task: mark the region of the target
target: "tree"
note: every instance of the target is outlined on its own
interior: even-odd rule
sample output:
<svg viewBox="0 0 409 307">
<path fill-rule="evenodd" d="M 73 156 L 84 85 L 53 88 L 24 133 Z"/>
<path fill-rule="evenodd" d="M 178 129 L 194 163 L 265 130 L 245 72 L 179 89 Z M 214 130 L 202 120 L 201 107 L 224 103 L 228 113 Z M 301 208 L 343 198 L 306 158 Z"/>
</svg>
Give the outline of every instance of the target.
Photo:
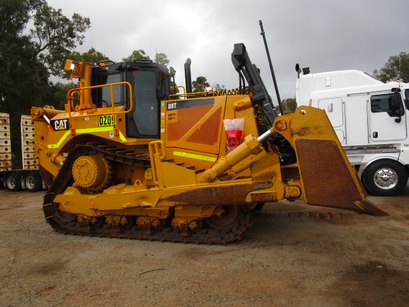
<svg viewBox="0 0 409 307">
<path fill-rule="evenodd" d="M 170 76 L 174 78 L 176 73 L 176 71 L 172 66 L 169 68 L 169 72 Z"/>
<path fill-rule="evenodd" d="M 171 91 L 172 94 L 175 94 L 179 93 L 179 89 L 177 87 L 177 83 L 176 85 L 175 78 L 176 70 L 171 66 L 170 65 L 169 72 L 171 79 L 170 83 Z"/>
<path fill-rule="evenodd" d="M 169 61 L 166 54 L 162 53 L 156 53 L 155 56 L 154 62 L 155 62 L 166 67 L 168 67 L 169 63 Z"/>
<path fill-rule="evenodd" d="M 97 63 L 101 61 L 108 61 L 110 60 L 107 56 L 100 52 L 95 50 L 94 48 L 90 48 L 87 52 L 83 53 L 82 54 L 76 51 L 72 52 L 69 56 L 70 59 L 77 61 L 83 61 L 91 63 Z"/>
<path fill-rule="evenodd" d="M 391 56 L 386 64 L 380 70 L 376 70 L 373 72 L 373 76 L 383 82 L 395 80 L 401 80 L 404 82 L 409 82 L 409 53 L 405 52 L 401 52 L 400 54 L 395 56 Z"/>
<path fill-rule="evenodd" d="M 169 69 L 169 74 L 171 78 L 170 84 L 171 88 L 171 92 L 172 94 L 176 94 L 179 93 L 176 82 L 175 81 L 176 69 L 175 71 L 174 67 L 170 66 Z M 155 55 L 154 62 L 155 62 L 166 67 L 168 67 L 168 66 L 170 62 L 166 54 L 162 53 L 156 53 Z"/>
<path fill-rule="evenodd" d="M 214 85 L 213 84 L 212 89 L 215 91 L 222 91 L 226 90 L 226 89 L 225 85 L 221 85 L 218 83 Z"/>
<path fill-rule="evenodd" d="M 49 80 L 50 74 L 61 76 L 66 55 L 85 39 L 83 34 L 90 24 L 89 19 L 74 13 L 71 19 L 64 16 L 61 11 L 48 6 L 46 0 L 2 0 L 0 7 L 0 112 L 11 113 L 11 125 L 14 127 L 11 134 L 13 152 L 19 152 L 18 148 L 20 140 L 19 121 L 21 114 L 29 114 L 31 105 L 55 104 L 56 90 Z M 28 32 L 25 27 L 31 27 Z"/>
<path fill-rule="evenodd" d="M 150 57 L 147 55 L 146 54 L 144 50 L 140 49 L 138 50 L 134 50 L 131 55 L 122 59 L 122 61 L 127 61 L 131 62 L 132 61 L 139 61 L 150 60 Z"/>
<path fill-rule="evenodd" d="M 2 37 L 1 44 L 5 43 L 5 40 L 15 36 L 23 31 L 27 23 L 30 18 L 30 14 L 33 9 L 35 1 L 17 1 L 3 0 L 0 9 L 0 33 L 2 33 Z"/>
<path fill-rule="evenodd" d="M 288 99 L 283 99 L 281 103 L 284 114 L 287 114 L 292 113 L 296 110 L 297 106 L 297 104 L 295 98 L 286 98 Z"/>
<path fill-rule="evenodd" d="M 73 82 L 65 83 L 58 82 L 56 83 L 51 85 L 52 89 L 53 96 L 52 97 L 54 103 L 53 104 L 56 109 L 64 109 L 64 107 L 67 102 L 67 93 L 70 89 L 77 88 L 78 86 L 77 82 Z"/>
<path fill-rule="evenodd" d="M 47 68 L 49 73 L 56 76 L 63 76 L 64 73 L 61 68 L 64 64 L 67 57 L 78 45 L 82 45 L 84 37 L 84 32 L 90 27 L 90 19 L 83 17 L 76 13 L 70 19 L 63 15 L 61 9 L 57 10 L 49 6 L 45 0 L 38 0 L 33 17 L 34 27 L 30 31 L 30 38 L 33 48 L 33 58 Z"/>
<path fill-rule="evenodd" d="M 66 57 L 77 45 L 82 43 L 84 37 L 83 33 L 90 25 L 89 19 L 76 14 L 70 19 L 64 16 L 61 11 L 48 6 L 46 0 L 3 0 L 0 9 L 0 29 L 3 33 L 0 43 L 0 106 L 2 111 L 26 113 L 32 104 L 52 104 L 52 101 L 44 101 L 44 97 L 51 97 L 48 91 L 52 90 L 48 79 L 50 75 L 63 76 L 62 68 Z M 26 25 L 32 25 L 28 35 L 25 29 Z"/>
<path fill-rule="evenodd" d="M 11 113 L 18 110 L 18 102 L 30 97 L 30 92 L 40 85 L 34 79 L 31 71 L 32 53 L 32 48 L 28 35 L 22 35 L 23 30 L 30 19 L 30 15 L 34 8 L 35 1 L 18 1 L 4 0 L 0 6 L 0 30 L 1 34 L 0 47 L 0 105 L 1 111 Z"/>
<path fill-rule="evenodd" d="M 198 76 L 195 81 L 192 82 L 193 88 L 193 92 L 203 92 L 207 89 L 205 88 L 210 86 L 210 85 L 207 81 L 206 77 L 202 76 Z"/>
</svg>

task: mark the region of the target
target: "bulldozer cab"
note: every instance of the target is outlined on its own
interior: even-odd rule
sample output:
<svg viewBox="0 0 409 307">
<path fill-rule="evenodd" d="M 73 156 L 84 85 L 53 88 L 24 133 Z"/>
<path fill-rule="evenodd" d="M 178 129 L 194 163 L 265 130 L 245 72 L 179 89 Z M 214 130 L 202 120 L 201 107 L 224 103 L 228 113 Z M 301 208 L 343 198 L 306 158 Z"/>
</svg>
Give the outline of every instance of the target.
<svg viewBox="0 0 409 307">
<path fill-rule="evenodd" d="M 160 138 L 160 106 L 161 100 L 166 99 L 169 94 L 169 76 L 167 68 L 161 65 L 148 61 L 137 61 L 133 62 L 128 62 L 118 63 L 94 67 L 92 71 L 91 80 L 91 86 L 100 85 L 126 81 L 132 84 L 134 107 L 126 116 L 127 136 L 135 138 Z M 111 92 L 109 87 L 92 88 L 92 99 L 98 108 L 111 107 Z M 114 100 L 115 106 L 123 106 L 125 110 L 129 110 L 130 104 L 129 89 L 125 86 L 118 86 L 114 88 Z"/>
</svg>

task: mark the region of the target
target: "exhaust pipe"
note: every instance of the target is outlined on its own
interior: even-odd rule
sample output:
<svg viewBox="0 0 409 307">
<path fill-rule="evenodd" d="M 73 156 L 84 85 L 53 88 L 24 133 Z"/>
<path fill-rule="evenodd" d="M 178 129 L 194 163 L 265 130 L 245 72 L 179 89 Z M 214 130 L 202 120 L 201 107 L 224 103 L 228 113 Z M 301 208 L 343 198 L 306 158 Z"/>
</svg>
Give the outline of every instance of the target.
<svg viewBox="0 0 409 307">
<path fill-rule="evenodd" d="M 186 89 L 187 93 L 192 93 L 192 89 L 191 72 L 191 59 L 189 58 L 187 58 L 185 63 L 184 65 L 185 75 L 185 79 Z"/>
</svg>

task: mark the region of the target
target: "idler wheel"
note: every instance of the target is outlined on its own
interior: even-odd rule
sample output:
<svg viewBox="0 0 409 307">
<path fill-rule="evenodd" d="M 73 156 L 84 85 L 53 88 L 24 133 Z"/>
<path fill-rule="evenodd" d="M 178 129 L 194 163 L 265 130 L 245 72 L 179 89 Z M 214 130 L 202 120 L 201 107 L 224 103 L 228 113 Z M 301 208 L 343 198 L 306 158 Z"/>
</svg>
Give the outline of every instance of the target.
<svg viewBox="0 0 409 307">
<path fill-rule="evenodd" d="M 111 172 L 109 162 L 105 159 L 101 157 L 97 156 L 81 156 L 74 161 L 72 168 L 72 174 L 76 185 L 85 189 L 98 190 L 103 189 L 107 185 L 109 181 L 111 176 Z"/>
</svg>

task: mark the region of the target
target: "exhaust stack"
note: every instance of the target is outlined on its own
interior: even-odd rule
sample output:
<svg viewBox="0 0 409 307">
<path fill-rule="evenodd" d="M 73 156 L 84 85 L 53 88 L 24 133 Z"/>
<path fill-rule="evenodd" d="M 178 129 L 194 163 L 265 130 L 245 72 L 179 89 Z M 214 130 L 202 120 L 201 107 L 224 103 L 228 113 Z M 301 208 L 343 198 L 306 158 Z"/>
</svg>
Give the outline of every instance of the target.
<svg viewBox="0 0 409 307">
<path fill-rule="evenodd" d="M 192 89 L 191 72 L 191 59 L 189 58 L 187 58 L 185 63 L 184 65 L 185 75 L 185 79 L 186 89 L 187 93 L 192 93 Z"/>
</svg>

